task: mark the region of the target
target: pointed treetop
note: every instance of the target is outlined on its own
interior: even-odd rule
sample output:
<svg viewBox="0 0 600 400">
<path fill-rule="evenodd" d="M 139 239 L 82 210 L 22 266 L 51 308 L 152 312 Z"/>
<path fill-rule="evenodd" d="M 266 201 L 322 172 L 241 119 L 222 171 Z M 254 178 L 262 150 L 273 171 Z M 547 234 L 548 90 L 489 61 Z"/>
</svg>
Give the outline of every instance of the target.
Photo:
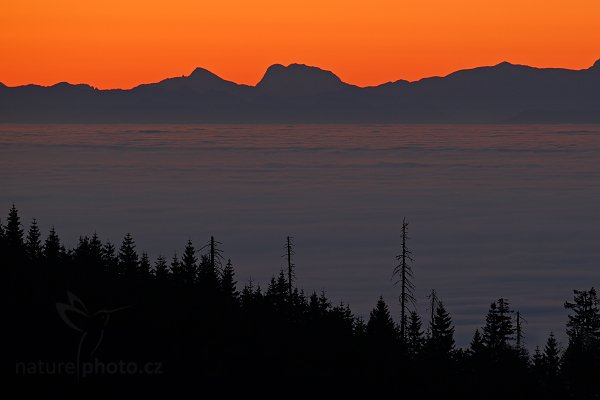
<svg viewBox="0 0 600 400">
<path fill-rule="evenodd" d="M 129 276 L 132 276 L 136 274 L 139 266 L 139 258 L 136 249 L 135 241 L 133 239 L 130 233 L 127 233 L 124 238 L 119 251 L 119 268 L 121 272 Z"/>
<path fill-rule="evenodd" d="M 42 250 L 41 241 L 41 234 L 39 229 L 35 217 L 33 220 L 28 231 L 27 237 L 25 245 L 27 255 L 31 261 L 35 261 L 40 258 Z"/>
<path fill-rule="evenodd" d="M 5 227 L 5 237 L 7 241 L 9 246 L 16 250 L 22 249 L 23 243 L 23 237 L 24 233 L 17 210 L 14 203 L 8 213 L 7 223 Z"/>
<path fill-rule="evenodd" d="M 139 269 L 140 276 L 143 278 L 149 277 L 151 273 L 150 269 L 151 269 L 149 258 L 147 253 L 143 252 L 140 260 Z"/>
<path fill-rule="evenodd" d="M 237 302 L 239 295 L 236 287 L 237 283 L 235 280 L 235 272 L 230 258 L 228 261 L 222 272 L 221 277 L 221 288 L 227 300 Z"/>
<path fill-rule="evenodd" d="M 396 328 L 391 316 L 389 309 L 382 296 L 381 295 L 374 309 L 370 312 L 370 316 L 367 325 L 367 331 L 369 335 L 380 338 L 393 339 L 396 335 Z"/>
<path fill-rule="evenodd" d="M 165 280 L 167 279 L 169 275 L 169 271 L 165 257 L 162 255 L 158 255 L 157 260 L 156 259 L 153 273 L 156 280 Z"/>
</svg>

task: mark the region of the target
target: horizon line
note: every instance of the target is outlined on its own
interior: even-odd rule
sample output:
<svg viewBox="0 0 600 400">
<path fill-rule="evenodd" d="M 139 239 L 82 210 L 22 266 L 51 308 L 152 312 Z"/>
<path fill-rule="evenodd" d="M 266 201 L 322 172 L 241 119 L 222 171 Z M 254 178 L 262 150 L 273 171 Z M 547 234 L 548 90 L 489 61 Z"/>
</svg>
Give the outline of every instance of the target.
<svg viewBox="0 0 600 400">
<path fill-rule="evenodd" d="M 196 70 L 203 70 L 227 82 L 233 83 L 240 86 L 257 87 L 265 76 L 269 69 L 275 66 L 282 66 L 286 68 L 296 65 L 317 69 L 331 73 L 338 78 L 342 83 L 360 88 L 365 88 L 376 87 L 390 83 L 401 82 L 415 83 L 424 80 L 435 78 L 444 78 L 462 71 L 468 71 L 477 69 L 497 67 L 504 64 L 519 67 L 531 68 L 541 70 L 585 71 L 600 65 L 600 57 L 587 68 L 576 69 L 561 67 L 541 67 L 525 64 L 519 64 L 504 60 L 495 64 L 482 65 L 457 69 L 444 75 L 435 75 L 427 76 L 414 80 L 408 80 L 400 78 L 395 80 L 390 80 L 376 84 L 363 86 L 344 81 L 338 74 L 331 70 L 314 65 L 305 64 L 301 62 L 293 62 L 288 64 L 278 63 L 270 64 L 265 70 L 256 84 L 252 85 L 237 82 L 223 78 L 219 74 L 200 66 L 196 66 L 188 75 L 168 76 L 156 81 L 139 83 L 129 87 L 109 87 L 101 88 L 85 82 L 74 83 L 64 80 L 58 81 L 52 84 L 45 85 L 34 83 L 28 83 L 17 85 L 8 85 L 0 80 L 0 87 L 14 88 L 30 86 L 35 86 L 47 88 L 56 86 L 62 84 L 68 84 L 74 86 L 88 86 L 96 90 L 101 90 L 105 91 L 112 90 L 132 90 L 141 86 L 156 84 L 170 79 L 187 78 L 191 76 Z"/>
</svg>

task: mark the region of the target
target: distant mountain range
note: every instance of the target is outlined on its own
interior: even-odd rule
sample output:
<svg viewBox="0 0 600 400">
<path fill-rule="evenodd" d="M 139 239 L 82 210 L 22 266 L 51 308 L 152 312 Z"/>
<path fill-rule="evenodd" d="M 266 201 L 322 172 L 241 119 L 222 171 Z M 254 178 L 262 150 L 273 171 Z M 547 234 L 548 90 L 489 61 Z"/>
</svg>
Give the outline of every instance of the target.
<svg viewBox="0 0 600 400">
<path fill-rule="evenodd" d="M 504 62 L 497 65 L 458 71 L 444 77 L 432 77 L 413 82 L 401 80 L 371 87 L 359 87 L 345 83 L 332 72 L 300 64 L 270 66 L 257 86 L 242 85 L 227 81 L 200 67 L 187 76 L 167 79 L 157 83 L 141 85 L 129 90 L 100 90 L 84 84 L 59 83 L 48 87 L 33 85 L 8 87 L 0 83 L 0 122 L 118 123 L 123 122 L 190 123 L 194 122 L 221 123 L 367 122 L 446 123 L 600 123 L 600 59 L 592 67 L 582 70 L 551 68 L 537 68 Z"/>
</svg>

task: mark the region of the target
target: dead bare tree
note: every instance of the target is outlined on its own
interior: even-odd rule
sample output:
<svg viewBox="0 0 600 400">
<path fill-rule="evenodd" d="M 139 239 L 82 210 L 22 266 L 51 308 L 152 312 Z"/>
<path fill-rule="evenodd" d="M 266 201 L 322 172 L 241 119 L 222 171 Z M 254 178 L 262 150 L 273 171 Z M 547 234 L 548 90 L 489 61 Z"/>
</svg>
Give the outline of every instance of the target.
<svg viewBox="0 0 600 400">
<path fill-rule="evenodd" d="M 287 257 L 287 265 L 288 287 L 288 294 L 291 305 L 293 294 L 293 282 L 295 278 L 295 265 L 292 260 L 292 258 L 295 254 L 294 248 L 293 237 L 287 236 L 285 245 L 284 246 L 286 253 L 284 256 Z"/>
<path fill-rule="evenodd" d="M 412 254 L 407 245 L 407 241 L 409 240 L 408 231 L 408 223 L 404 217 L 401 231 L 402 247 L 402 252 L 395 258 L 400 262 L 393 270 L 392 278 L 396 278 L 395 284 L 401 284 L 401 293 L 399 299 L 401 307 L 400 333 L 401 339 L 404 343 L 406 336 L 407 316 L 411 308 L 415 307 L 414 289 L 412 268 L 410 263 L 414 261 Z"/>
</svg>

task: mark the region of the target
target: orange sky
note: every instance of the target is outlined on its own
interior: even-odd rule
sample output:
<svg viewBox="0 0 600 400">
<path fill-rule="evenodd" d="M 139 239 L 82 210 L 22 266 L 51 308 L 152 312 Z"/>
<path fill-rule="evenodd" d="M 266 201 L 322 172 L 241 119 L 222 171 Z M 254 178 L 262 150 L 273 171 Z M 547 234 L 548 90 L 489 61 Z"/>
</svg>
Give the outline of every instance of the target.
<svg viewBox="0 0 600 400">
<path fill-rule="evenodd" d="M 495 64 L 503 60 L 542 67 L 588 68 L 600 55 L 600 2 L 596 0 L 410 0 L 333 1 L 321 0 L 220 0 L 216 1 L 190 0 L 155 1 L 149 0 L 4 0 L 0 12 L 0 81 L 10 86 L 31 83 L 48 85 L 61 81 L 88 83 L 100 88 L 129 87 L 174 76 L 188 75 L 197 65 L 206 68 L 226 79 L 241 83 L 255 84 L 270 64 L 299 62 L 332 70 L 347 82 L 360 85 L 371 85 L 399 79 L 413 80 L 432 75 L 443 75 L 458 69 Z"/>
</svg>

